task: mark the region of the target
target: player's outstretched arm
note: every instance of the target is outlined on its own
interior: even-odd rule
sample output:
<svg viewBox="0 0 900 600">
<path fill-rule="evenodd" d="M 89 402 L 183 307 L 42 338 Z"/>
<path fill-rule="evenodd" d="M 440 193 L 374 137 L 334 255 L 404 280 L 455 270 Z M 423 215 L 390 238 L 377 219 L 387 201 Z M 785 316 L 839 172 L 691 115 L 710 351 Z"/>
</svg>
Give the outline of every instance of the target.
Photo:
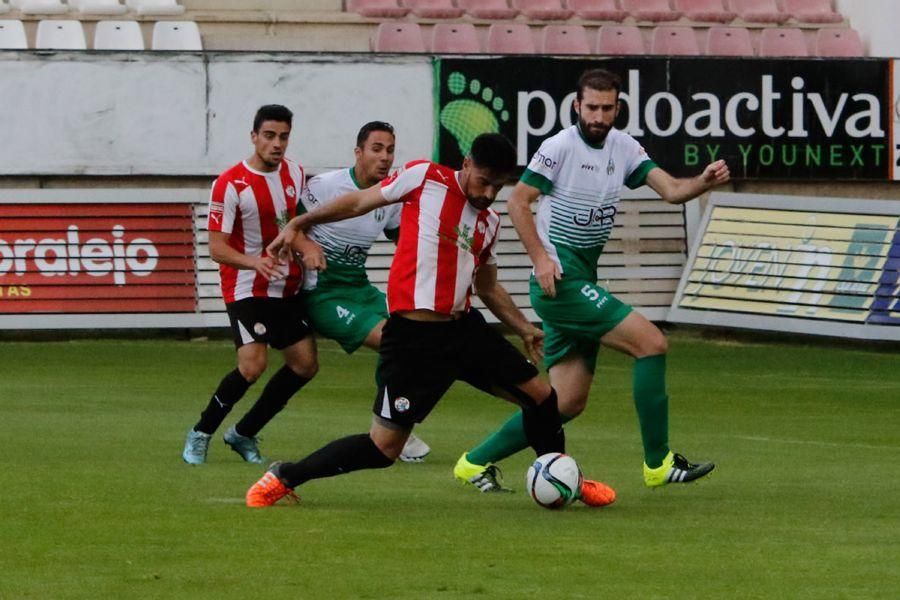
<svg viewBox="0 0 900 600">
<path fill-rule="evenodd" d="M 270 256 L 251 256 L 240 252 L 228 244 L 230 234 L 218 231 L 209 231 L 209 244 L 210 256 L 215 262 L 228 265 L 237 269 L 248 270 L 255 270 L 271 282 L 284 278 L 287 274 L 286 270 L 278 264 Z"/>
<path fill-rule="evenodd" d="M 289 259 L 290 248 L 296 236 L 298 231 L 305 231 L 314 225 L 353 218 L 370 212 L 389 203 L 382 194 L 379 183 L 369 188 L 344 194 L 327 204 L 290 220 L 275 239 L 266 249 L 268 255 L 283 262 Z"/>
<path fill-rule="evenodd" d="M 708 165 L 698 176 L 690 178 L 675 178 L 661 168 L 654 168 L 647 174 L 647 184 L 662 197 L 664 201 L 674 204 L 682 204 L 696 197 L 714 187 L 730 181 L 730 171 L 724 160 L 718 160 Z"/>
<path fill-rule="evenodd" d="M 541 243 L 531 209 L 531 204 L 537 200 L 541 193 L 539 189 L 520 181 L 514 188 L 508 201 L 507 206 L 510 218 L 534 266 L 536 280 L 545 294 L 550 297 L 555 297 L 555 282 L 561 278 L 561 274 L 557 265 L 549 256 Z"/>
<path fill-rule="evenodd" d="M 497 280 L 497 266 L 490 264 L 483 264 L 476 269 L 474 280 L 474 288 L 476 293 L 486 306 L 500 321 L 514 330 L 522 339 L 531 360 L 538 363 L 543 355 L 543 332 L 528 321 L 526 317 L 515 304 L 507 291 Z"/>
</svg>

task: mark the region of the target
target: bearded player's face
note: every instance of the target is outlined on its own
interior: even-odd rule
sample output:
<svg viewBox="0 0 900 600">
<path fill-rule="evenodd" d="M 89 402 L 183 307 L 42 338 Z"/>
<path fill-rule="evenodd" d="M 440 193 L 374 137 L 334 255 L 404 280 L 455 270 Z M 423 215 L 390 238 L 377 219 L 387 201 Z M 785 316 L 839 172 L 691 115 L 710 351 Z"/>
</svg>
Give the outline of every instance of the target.
<svg viewBox="0 0 900 600">
<path fill-rule="evenodd" d="M 603 143 L 612 127 L 618 112 L 618 101 L 617 92 L 613 90 L 600 91 L 584 87 L 581 100 L 575 100 L 574 104 L 582 134 L 589 143 L 596 145 Z"/>
<path fill-rule="evenodd" d="M 477 166 L 468 156 L 463 163 L 461 182 L 462 190 L 466 196 L 469 203 L 478 210 L 483 210 L 491 206 L 509 177 L 507 173 L 496 173 L 489 169 Z"/>
</svg>

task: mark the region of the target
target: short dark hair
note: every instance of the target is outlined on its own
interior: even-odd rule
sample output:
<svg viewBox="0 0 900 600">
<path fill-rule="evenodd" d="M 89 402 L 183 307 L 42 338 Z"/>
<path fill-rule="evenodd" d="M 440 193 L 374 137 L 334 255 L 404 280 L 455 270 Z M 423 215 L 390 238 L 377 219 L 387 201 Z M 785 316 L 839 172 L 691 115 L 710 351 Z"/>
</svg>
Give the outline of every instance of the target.
<svg viewBox="0 0 900 600">
<path fill-rule="evenodd" d="M 476 167 L 488 169 L 495 174 L 509 174 L 515 169 L 517 162 L 515 149 L 511 142 L 504 136 L 498 133 L 485 133 L 476 137 L 472 143 L 469 156 Z"/>
<path fill-rule="evenodd" d="M 286 122 L 291 127 L 292 123 L 293 112 L 283 105 L 271 104 L 265 105 L 259 108 L 254 118 L 253 125 L 253 132 L 258 132 L 263 122 L 268 121 Z"/>
<path fill-rule="evenodd" d="M 359 148 L 363 148 L 370 134 L 375 131 L 381 131 L 389 133 L 393 136 L 394 135 L 394 129 L 392 125 L 383 121 L 371 121 L 362 126 L 358 133 L 356 141 L 356 146 Z"/>
<path fill-rule="evenodd" d="M 598 91 L 615 91 L 617 96 L 621 92 L 622 86 L 622 79 L 616 74 L 601 68 L 596 68 L 584 71 L 579 78 L 578 82 L 577 97 L 579 101 L 583 99 L 583 89 L 588 88 Z"/>
</svg>

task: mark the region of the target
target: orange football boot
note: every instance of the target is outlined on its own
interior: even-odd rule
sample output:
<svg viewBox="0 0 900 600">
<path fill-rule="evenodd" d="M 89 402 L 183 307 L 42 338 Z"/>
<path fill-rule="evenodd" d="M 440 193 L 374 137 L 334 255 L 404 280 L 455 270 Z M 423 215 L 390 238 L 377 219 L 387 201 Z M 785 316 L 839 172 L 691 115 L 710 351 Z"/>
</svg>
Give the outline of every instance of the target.
<svg viewBox="0 0 900 600">
<path fill-rule="evenodd" d="M 596 507 L 606 506 L 616 501 L 616 492 L 610 487 L 601 482 L 584 479 L 578 499 L 589 506 Z"/>
<path fill-rule="evenodd" d="M 286 496 L 295 503 L 299 502 L 299 498 L 292 489 L 285 486 L 279 477 L 270 469 L 254 484 L 249 488 L 246 494 L 246 505 L 249 507 L 266 507 L 271 506 Z"/>
</svg>

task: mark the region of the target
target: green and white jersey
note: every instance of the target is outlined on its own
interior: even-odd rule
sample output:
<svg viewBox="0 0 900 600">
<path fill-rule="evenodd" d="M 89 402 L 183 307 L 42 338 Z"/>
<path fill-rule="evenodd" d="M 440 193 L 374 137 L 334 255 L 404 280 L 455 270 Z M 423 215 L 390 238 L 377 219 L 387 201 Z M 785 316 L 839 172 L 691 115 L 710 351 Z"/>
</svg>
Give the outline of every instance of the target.
<svg viewBox="0 0 900 600">
<path fill-rule="evenodd" d="M 316 225 L 308 232 L 309 236 L 322 246 L 327 262 L 327 269 L 321 272 L 305 271 L 303 289 L 308 290 L 330 286 L 355 286 L 369 284 L 365 264 L 372 245 L 382 232 L 399 229 L 401 204 L 393 204 L 348 220 Z M 350 167 L 317 175 L 309 180 L 301 195 L 301 203 L 306 212 L 327 204 L 343 194 L 361 189 Z"/>
<path fill-rule="evenodd" d="M 603 144 L 596 147 L 589 145 L 582 136 L 577 124 L 563 130 L 544 141 L 521 177 L 521 181 L 540 190 L 536 222 L 537 230 L 544 247 L 563 273 L 595 282 L 597 278 L 597 262 L 614 226 L 622 185 L 633 189 L 644 185 L 648 172 L 656 166 L 633 136 L 612 128 Z"/>
</svg>

